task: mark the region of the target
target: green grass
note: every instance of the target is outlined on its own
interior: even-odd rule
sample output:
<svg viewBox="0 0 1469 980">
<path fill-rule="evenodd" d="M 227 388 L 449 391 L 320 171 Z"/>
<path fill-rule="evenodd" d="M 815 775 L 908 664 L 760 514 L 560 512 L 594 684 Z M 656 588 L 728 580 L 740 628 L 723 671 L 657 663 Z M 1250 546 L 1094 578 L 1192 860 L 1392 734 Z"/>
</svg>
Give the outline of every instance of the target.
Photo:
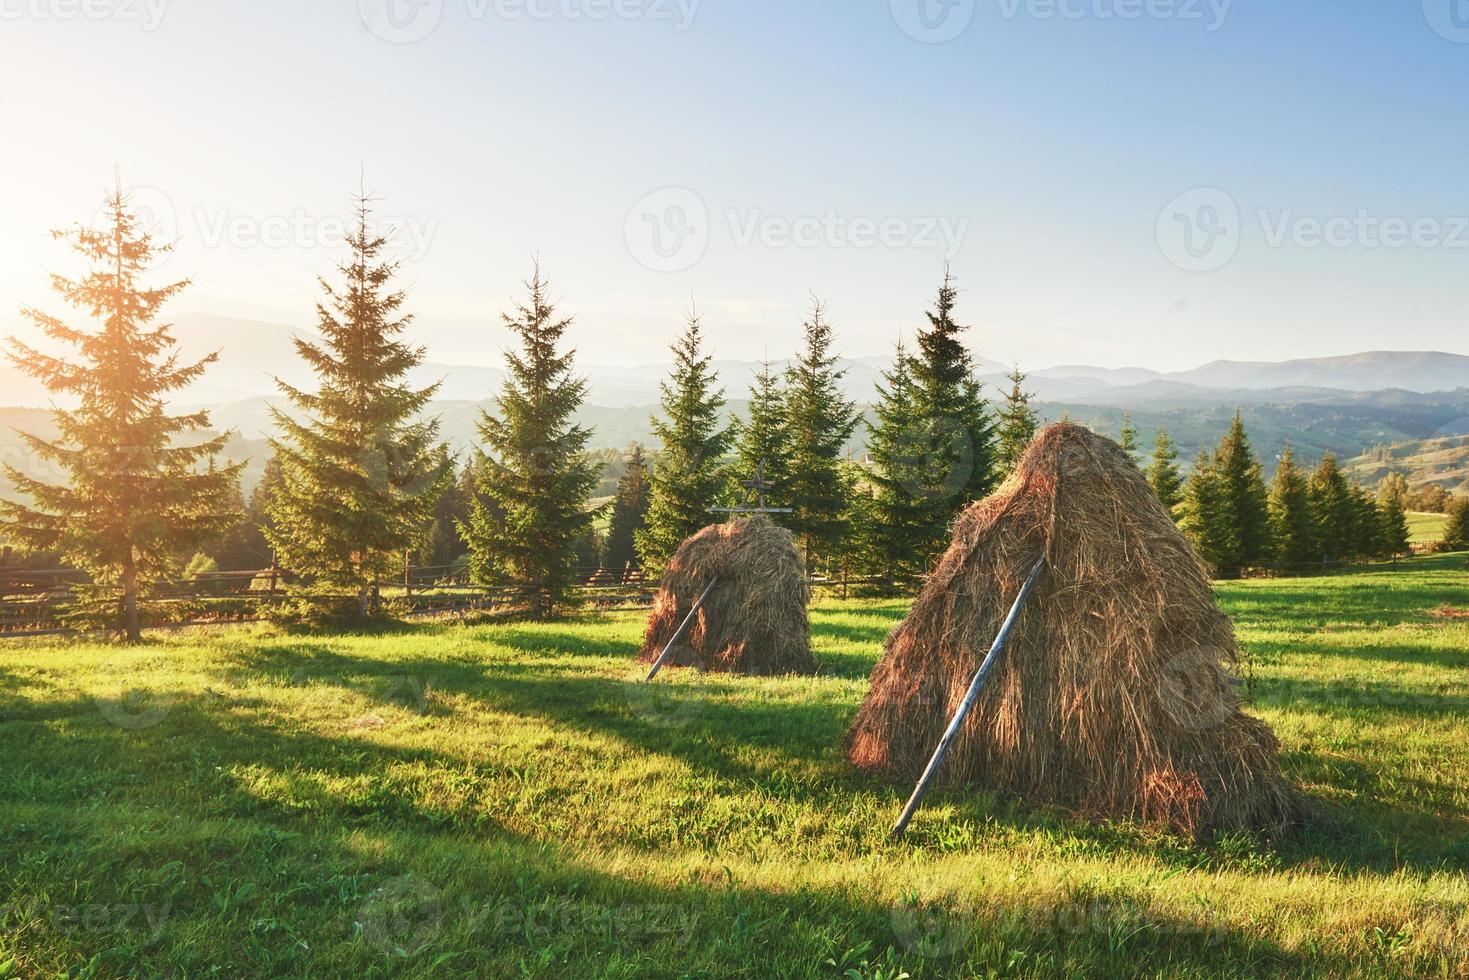
<svg viewBox="0 0 1469 980">
<path fill-rule="evenodd" d="M 1446 514 L 1419 512 L 1408 512 L 1407 517 L 1411 543 L 1424 544 L 1436 543 L 1442 540 L 1448 518 Z"/>
<path fill-rule="evenodd" d="M 1319 825 L 1285 842 L 1230 838 L 1204 848 L 1135 825 L 1093 822 L 982 793 L 936 792 L 899 846 L 883 840 L 908 790 L 851 771 L 839 748 L 886 632 L 905 612 L 901 602 L 823 603 L 813 613 L 822 676 L 755 680 L 672 671 L 649 687 L 630 666 L 642 619 L 627 613 L 549 625 L 421 625 L 362 635 L 290 635 L 258 627 L 173 636 L 136 650 L 91 642 L 0 647 L 0 976 L 228 975 L 241 976 L 902 976 L 1469 974 L 1469 621 L 1430 613 L 1469 605 L 1469 577 L 1461 554 L 1341 577 L 1228 584 L 1219 591 L 1249 653 L 1254 708 L 1281 736 L 1284 768 L 1322 807 Z"/>
</svg>

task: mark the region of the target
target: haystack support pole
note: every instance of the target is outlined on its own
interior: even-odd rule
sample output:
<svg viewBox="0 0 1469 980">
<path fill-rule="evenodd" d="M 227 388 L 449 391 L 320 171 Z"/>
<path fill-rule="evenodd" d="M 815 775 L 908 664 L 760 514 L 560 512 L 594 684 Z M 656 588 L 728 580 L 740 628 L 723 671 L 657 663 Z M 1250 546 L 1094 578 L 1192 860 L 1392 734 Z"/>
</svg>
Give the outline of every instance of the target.
<svg viewBox="0 0 1469 980">
<path fill-rule="evenodd" d="M 683 636 L 693 622 L 694 617 L 719 581 L 719 577 L 715 576 L 708 584 L 693 606 L 683 622 L 663 650 L 653 665 L 644 681 L 651 681 L 658 672 L 676 644 Z"/>
<path fill-rule="evenodd" d="M 892 831 L 889 839 L 894 842 L 903 834 L 946 755 L 963 722 L 974 705 L 1031 591 L 1046 564 L 1043 556 L 1036 564 L 1023 584 L 982 664 L 974 676 L 963 700 L 955 713 Z"/>
</svg>

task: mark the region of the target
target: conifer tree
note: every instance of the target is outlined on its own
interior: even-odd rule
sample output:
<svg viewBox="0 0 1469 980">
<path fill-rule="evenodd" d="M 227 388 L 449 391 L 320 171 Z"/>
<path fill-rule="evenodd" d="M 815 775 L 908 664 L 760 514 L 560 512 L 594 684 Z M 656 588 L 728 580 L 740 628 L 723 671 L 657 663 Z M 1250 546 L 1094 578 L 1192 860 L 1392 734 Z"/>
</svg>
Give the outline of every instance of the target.
<svg viewBox="0 0 1469 980">
<path fill-rule="evenodd" d="M 749 390 L 750 397 L 747 418 L 736 423 L 736 473 L 741 480 L 754 480 L 763 472 L 764 482 L 768 485 L 767 498 L 772 505 L 783 505 L 787 498 L 788 460 L 788 439 L 785 397 L 780 377 L 773 372 L 769 361 L 764 361 Z M 782 515 L 771 515 L 773 520 L 781 521 Z"/>
<path fill-rule="evenodd" d="M 876 424 L 869 424 L 868 454 L 872 465 L 869 479 L 874 489 L 870 503 L 869 549 L 871 560 L 892 587 L 900 574 L 921 574 L 932 543 L 927 518 L 929 509 L 921 494 L 930 481 L 929 458 L 923 450 L 924 423 L 912 368 L 912 358 L 900 340 L 892 369 L 883 373 L 873 414 Z"/>
<path fill-rule="evenodd" d="M 307 392 L 276 379 L 300 419 L 272 408 L 281 436 L 271 441 L 281 463 L 281 480 L 269 503 L 271 525 L 266 534 L 284 568 L 356 590 L 359 616 L 375 612 L 381 579 L 401 569 L 403 555 L 424 532 L 446 484 L 454 478 L 437 441 L 438 420 L 420 417 L 439 386 L 414 389 L 406 383 L 407 374 L 424 360 L 425 350 L 398 339 L 414 319 L 401 311 L 406 294 L 390 286 L 399 264 L 382 258 L 389 240 L 371 227 L 371 198 L 364 192 L 355 200 L 356 226 L 346 239 L 351 256 L 338 266 L 340 286 L 317 277 L 326 299 L 317 306 L 317 328 L 321 342 L 296 337 L 296 351 L 318 376 L 318 391 Z"/>
<path fill-rule="evenodd" d="M 6 473 L 19 495 L 31 502 L 0 501 L 0 533 L 27 551 L 53 551 L 89 573 L 98 584 L 121 586 L 120 629 L 130 643 L 141 640 L 139 596 L 144 584 L 167 576 L 180 560 L 233 523 L 229 498 L 241 467 L 214 465 L 228 436 L 204 436 L 208 413 L 167 414 L 167 398 L 196 380 L 218 355 L 182 365 L 169 326 L 154 322 L 163 304 L 190 284 L 186 280 L 149 289 L 141 280 L 171 246 L 153 241 L 131 210 L 129 197 L 119 188 L 108 197 L 102 226 L 53 232 L 90 265 L 80 281 L 52 275 L 52 286 L 64 301 L 100 324 L 91 331 L 29 306 L 21 311 L 50 341 L 76 350 L 74 358 L 42 352 L 12 337 L 8 356 L 19 369 L 42 383 L 51 393 L 75 400 L 75 407 L 51 410 L 59 435 L 54 441 L 22 433 L 32 451 L 68 475 L 66 484 L 48 484 L 6 464 Z"/>
<path fill-rule="evenodd" d="M 1469 497 L 1453 496 L 1446 506 L 1448 520 L 1443 533 L 1441 547 L 1447 551 L 1469 550 Z"/>
<path fill-rule="evenodd" d="M 844 397 L 840 385 L 845 372 L 836 368 L 837 357 L 831 351 L 833 331 L 825 316 L 824 304 L 814 300 L 812 311 L 804 324 L 804 347 L 785 375 L 788 446 L 788 505 L 796 509 L 787 522 L 794 532 L 804 539 L 808 556 L 821 558 L 837 553 L 840 540 L 847 529 L 845 520 L 850 484 L 840 467 L 845 447 L 859 420 L 855 404 Z"/>
<path fill-rule="evenodd" d="M 1183 481 L 1178 461 L 1178 450 L 1164 427 L 1160 425 L 1150 463 L 1145 473 L 1148 482 L 1164 507 L 1171 513 L 1183 499 Z"/>
<path fill-rule="evenodd" d="M 1138 451 L 1138 433 L 1128 413 L 1124 413 L 1122 417 L 1122 423 L 1119 435 L 1119 445 L 1130 457 L 1135 459 Z"/>
<path fill-rule="evenodd" d="M 1354 539 L 1357 510 L 1352 498 L 1351 489 L 1333 454 L 1326 454 L 1312 475 L 1309 488 L 1316 544 L 1322 560 L 1338 560 L 1348 557 Z"/>
<path fill-rule="evenodd" d="M 1406 516 L 1408 487 L 1405 477 L 1399 473 L 1393 473 L 1383 480 L 1379 488 L 1378 500 L 1381 516 L 1381 531 L 1384 554 L 1394 557 L 1411 553 L 1411 535 Z"/>
<path fill-rule="evenodd" d="M 529 299 L 501 318 L 520 343 L 520 350 L 506 350 L 507 377 L 495 403 L 497 414 L 482 411 L 477 430 L 485 447 L 476 453 L 474 464 L 477 483 L 461 533 L 469 548 L 471 574 L 482 584 L 512 583 L 526 598 L 531 616 L 544 619 L 574 598 L 579 544 L 590 531 L 595 516 L 587 508 L 588 495 L 597 482 L 597 469 L 585 451 L 591 432 L 574 421 L 585 398 L 587 380 L 573 374 L 574 352 L 557 349 L 573 320 L 558 317 L 537 262 L 526 285 Z"/>
<path fill-rule="evenodd" d="M 1236 577 L 1246 568 L 1258 563 L 1268 555 L 1270 546 L 1268 496 L 1261 472 L 1261 465 L 1251 450 L 1240 413 L 1236 412 L 1230 427 L 1215 454 L 1215 464 L 1226 509 L 1226 521 L 1231 525 L 1235 549 L 1217 569 L 1222 577 Z"/>
<path fill-rule="evenodd" d="M 1374 558 L 1387 554 L 1382 515 L 1372 495 L 1358 485 L 1353 484 L 1350 489 L 1353 511 L 1353 533 L 1350 553 L 1353 557 Z"/>
<path fill-rule="evenodd" d="M 952 276 L 946 268 L 934 309 L 925 313 L 929 324 L 917 334 L 918 352 L 912 368 L 929 430 L 926 441 L 942 479 L 928 489 L 931 537 L 938 547 L 947 539 L 950 524 L 968 502 L 987 496 L 998 482 L 995 423 L 975 375 L 972 355 L 962 339 L 967 327 L 956 322 L 954 314 L 958 293 Z"/>
<path fill-rule="evenodd" d="M 1225 490 L 1214 458 L 1207 452 L 1201 452 L 1183 488 L 1183 499 L 1179 509 L 1181 528 L 1193 544 L 1200 558 L 1218 574 L 1232 564 L 1238 551 L 1238 539 L 1228 513 Z"/>
<path fill-rule="evenodd" d="M 661 384 L 663 417 L 654 417 L 650 423 L 661 444 L 649 481 L 650 501 L 644 526 L 636 535 L 637 550 L 645 568 L 659 572 L 686 538 L 712 522 L 710 508 L 721 504 L 725 485 L 722 462 L 733 440 L 733 431 L 721 423 L 725 399 L 712 368 L 712 355 L 704 353 L 700 319 L 691 311 L 681 335 L 671 347 L 675 362 L 671 378 Z"/>
<path fill-rule="evenodd" d="M 439 446 L 436 465 L 451 477 L 443 481 L 440 492 L 427 525 L 414 546 L 413 563 L 433 569 L 443 569 L 454 564 L 455 560 L 463 554 L 463 543 L 459 536 L 458 528 L 468 516 L 468 500 L 460 480 L 452 479 L 458 471 L 446 446 Z"/>
<path fill-rule="evenodd" d="M 1027 377 L 1016 363 L 1008 376 L 1011 386 L 1005 397 L 1005 404 L 999 415 L 998 422 L 997 468 L 1003 476 L 1013 472 L 1024 452 L 1036 434 L 1039 424 L 1039 414 L 1030 407 L 1031 395 L 1022 388 Z"/>
<path fill-rule="evenodd" d="M 649 489 L 647 461 L 642 446 L 634 442 L 628 451 L 625 471 L 619 482 L 617 494 L 614 503 L 605 545 L 606 566 L 616 572 L 620 572 L 636 559 L 635 535 L 644 525 L 649 505 Z"/>
<path fill-rule="evenodd" d="M 1291 570 L 1318 559 L 1320 554 L 1315 538 L 1315 528 L 1312 518 L 1308 478 L 1295 462 L 1293 450 L 1287 445 L 1282 455 L 1271 487 L 1269 505 L 1274 559 Z"/>
</svg>

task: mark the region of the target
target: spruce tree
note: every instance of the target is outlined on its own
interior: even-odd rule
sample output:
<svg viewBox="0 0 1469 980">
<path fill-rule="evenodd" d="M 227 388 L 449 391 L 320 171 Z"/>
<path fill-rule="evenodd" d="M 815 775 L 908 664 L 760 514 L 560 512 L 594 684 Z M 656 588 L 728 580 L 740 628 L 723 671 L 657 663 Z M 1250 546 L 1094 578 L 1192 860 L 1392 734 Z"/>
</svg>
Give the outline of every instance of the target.
<svg viewBox="0 0 1469 980">
<path fill-rule="evenodd" d="M 805 542 L 807 555 L 819 558 L 838 553 L 840 540 L 847 529 L 845 518 L 850 481 L 844 477 L 841 465 L 845 447 L 859 420 L 855 404 L 843 396 L 840 384 L 845 372 L 836 368 L 837 357 L 831 353 L 833 331 L 821 302 L 813 300 L 813 310 L 804 324 L 804 347 L 785 375 L 788 446 L 788 505 L 796 508 L 787 523 Z"/>
<path fill-rule="evenodd" d="M 681 335 L 671 347 L 675 364 L 671 378 L 661 384 L 662 416 L 651 419 L 652 430 L 662 443 L 649 479 L 650 501 L 644 526 L 636 535 L 637 550 L 645 568 L 660 572 L 685 538 L 712 522 L 710 508 L 721 504 L 726 483 L 721 466 L 733 440 L 733 430 L 721 424 L 725 399 L 711 366 L 713 356 L 704 352 L 699 317 L 691 311 Z"/>
<path fill-rule="evenodd" d="M 1138 438 L 1138 432 L 1132 422 L 1129 413 L 1124 413 L 1122 417 L 1122 423 L 1119 435 L 1119 445 L 1128 455 L 1135 460 L 1139 449 Z"/>
<path fill-rule="evenodd" d="M 635 535 L 644 525 L 649 505 L 649 487 L 647 462 L 642 446 L 634 443 L 627 453 L 625 471 L 619 482 L 617 494 L 614 503 L 605 545 L 606 566 L 619 573 L 636 560 Z"/>
<path fill-rule="evenodd" d="M 956 322 L 954 314 L 958 293 L 952 276 L 946 268 L 934 309 L 925 313 L 929 324 L 917 334 L 918 350 L 913 369 L 929 431 L 926 442 L 942 479 L 929 489 L 931 537 L 938 547 L 947 538 L 950 524 L 968 502 L 988 496 L 999 480 L 995 442 L 995 425 L 975 375 L 972 355 L 962 339 L 967 327 Z"/>
<path fill-rule="evenodd" d="M 1232 527 L 1234 550 L 1217 569 L 1222 577 L 1236 577 L 1246 568 L 1259 563 L 1270 551 L 1268 496 L 1261 472 L 1261 465 L 1251 450 L 1240 413 L 1236 412 L 1230 427 L 1215 454 L 1215 463 L 1226 508 L 1226 519 Z"/>
<path fill-rule="evenodd" d="M 1038 413 L 1030 407 L 1031 395 L 1022 388 L 1027 377 L 1016 363 L 1008 376 L 1011 386 L 1005 397 L 1005 404 L 999 415 L 998 426 L 997 467 L 1001 474 L 1008 475 L 1013 472 L 1024 452 L 1036 434 L 1039 424 Z"/>
<path fill-rule="evenodd" d="M 1445 507 L 1448 518 L 1441 542 L 1442 549 L 1446 551 L 1456 551 L 1469 550 L 1469 497 L 1453 496 Z"/>
<path fill-rule="evenodd" d="M 320 342 L 296 337 L 296 351 L 317 375 L 318 391 L 307 392 L 276 379 L 299 418 L 272 408 L 281 436 L 271 442 L 281 462 L 281 480 L 270 500 L 268 538 L 284 568 L 356 590 L 359 616 L 375 612 L 380 581 L 401 569 L 403 555 L 423 534 L 446 484 L 454 478 L 437 441 L 438 421 L 420 416 L 439 387 L 412 388 L 405 382 L 409 372 L 424 361 L 425 351 L 399 340 L 414 318 L 401 310 L 406 295 L 391 285 L 399 264 L 382 258 L 389 241 L 371 227 L 371 198 L 364 193 L 355 200 L 356 226 L 346 239 L 351 256 L 337 267 L 343 282 L 335 286 L 318 276 L 325 298 L 316 308 Z"/>
<path fill-rule="evenodd" d="M 1366 558 L 1377 558 L 1388 554 L 1383 530 L 1383 518 L 1374 498 L 1368 491 L 1358 485 L 1353 484 L 1350 489 L 1354 515 L 1351 553 L 1353 557 Z"/>
<path fill-rule="evenodd" d="M 1178 450 L 1165 429 L 1160 425 L 1150 463 L 1145 473 L 1148 482 L 1164 507 L 1171 513 L 1183 499 L 1183 481 L 1178 461 Z"/>
<path fill-rule="evenodd" d="M 1393 557 L 1409 554 L 1411 550 L 1411 535 L 1406 516 L 1408 487 L 1405 477 L 1399 473 L 1393 473 L 1383 480 L 1379 488 L 1378 501 L 1381 517 L 1381 531 L 1384 554 Z"/>
<path fill-rule="evenodd" d="M 1294 570 L 1319 558 L 1311 509 L 1308 478 L 1295 462 L 1293 450 L 1287 445 L 1282 455 L 1271 487 L 1269 505 L 1274 559 L 1290 570 Z"/>
<path fill-rule="evenodd" d="M 1180 527 L 1193 544 L 1200 558 L 1217 574 L 1222 574 L 1231 566 L 1238 551 L 1238 539 L 1230 520 L 1224 486 L 1214 458 L 1208 452 L 1201 452 L 1183 488 L 1183 499 L 1179 508 Z"/>
<path fill-rule="evenodd" d="M 1357 510 L 1352 498 L 1351 489 L 1333 454 L 1326 454 L 1311 477 L 1309 489 L 1317 549 L 1322 560 L 1341 560 L 1349 555 L 1354 540 Z"/>
<path fill-rule="evenodd" d="M 746 419 L 736 423 L 736 473 L 741 480 L 752 481 L 763 471 L 764 482 L 768 485 L 767 497 L 770 504 L 783 506 L 787 497 L 788 459 L 788 439 L 785 394 L 779 377 L 772 371 L 770 362 L 764 361 L 749 390 L 749 405 Z M 783 515 L 771 515 L 773 520 L 780 521 Z"/>
<path fill-rule="evenodd" d="M 31 502 L 0 501 L 0 533 L 26 551 L 51 551 L 89 573 L 97 584 L 120 586 L 120 629 L 130 643 L 140 641 L 139 594 L 145 584 L 166 577 L 205 540 L 224 531 L 233 522 L 229 497 L 241 467 L 214 465 L 228 436 L 204 436 L 208 413 L 167 414 L 166 399 L 198 378 L 218 355 L 181 365 L 169 325 L 154 322 L 162 305 L 189 285 L 187 280 L 148 289 L 141 280 L 171 245 L 154 242 L 130 208 L 130 199 L 120 188 L 108 197 L 103 226 L 53 232 L 91 267 L 80 281 L 52 275 L 52 286 L 66 303 L 99 322 L 95 331 L 75 326 L 32 307 L 21 311 L 51 342 L 76 350 L 74 358 L 43 352 L 12 338 L 8 354 L 13 363 L 53 393 L 75 401 L 73 408 L 51 410 L 59 435 L 54 441 L 22 433 L 31 450 L 68 476 L 65 484 L 44 483 L 6 463 L 5 470 L 17 493 Z"/>
<path fill-rule="evenodd" d="M 414 546 L 413 563 L 442 571 L 452 565 L 463 553 L 463 544 L 458 533 L 458 528 L 468 516 L 468 502 L 461 481 L 457 479 L 446 479 L 443 483 L 428 523 Z M 452 477 L 458 472 L 454 460 L 446 447 L 440 446 L 437 465 Z"/>
<path fill-rule="evenodd" d="M 585 400 L 586 380 L 573 374 L 574 352 L 557 349 L 573 320 L 558 317 L 537 263 L 526 286 L 530 297 L 501 319 L 520 341 L 520 351 L 506 350 L 507 377 L 495 404 L 498 415 L 482 411 L 477 428 L 485 448 L 475 454 L 476 488 L 460 533 L 469 547 L 471 571 L 477 582 L 488 585 L 510 582 L 522 592 L 532 616 L 543 619 L 574 599 L 579 545 L 591 529 L 594 517 L 587 507 L 588 496 L 598 479 L 597 469 L 585 452 L 591 431 L 575 423 L 575 415 Z"/>
<path fill-rule="evenodd" d="M 921 574 L 932 542 L 927 521 L 928 507 L 920 492 L 929 484 L 928 457 L 923 450 L 924 423 L 912 370 L 912 360 L 905 346 L 899 341 L 893 368 L 883 374 L 873 412 L 876 424 L 869 424 L 868 454 L 871 464 L 869 479 L 874 489 L 869 507 L 869 555 L 891 588 L 899 575 Z"/>
</svg>

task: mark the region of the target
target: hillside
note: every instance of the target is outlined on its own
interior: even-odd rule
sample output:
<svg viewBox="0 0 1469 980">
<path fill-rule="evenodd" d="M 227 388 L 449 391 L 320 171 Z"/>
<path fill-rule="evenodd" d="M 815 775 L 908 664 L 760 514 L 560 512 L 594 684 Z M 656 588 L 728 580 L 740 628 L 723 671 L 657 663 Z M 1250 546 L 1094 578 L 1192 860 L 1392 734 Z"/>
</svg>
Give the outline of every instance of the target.
<svg viewBox="0 0 1469 980">
<path fill-rule="evenodd" d="M 1469 435 L 1458 434 L 1436 438 L 1374 446 L 1363 454 L 1350 460 L 1345 466 L 1347 473 L 1354 478 L 1367 483 L 1373 483 L 1392 472 L 1403 473 L 1412 488 L 1436 484 L 1448 489 L 1469 493 Z"/>
</svg>

